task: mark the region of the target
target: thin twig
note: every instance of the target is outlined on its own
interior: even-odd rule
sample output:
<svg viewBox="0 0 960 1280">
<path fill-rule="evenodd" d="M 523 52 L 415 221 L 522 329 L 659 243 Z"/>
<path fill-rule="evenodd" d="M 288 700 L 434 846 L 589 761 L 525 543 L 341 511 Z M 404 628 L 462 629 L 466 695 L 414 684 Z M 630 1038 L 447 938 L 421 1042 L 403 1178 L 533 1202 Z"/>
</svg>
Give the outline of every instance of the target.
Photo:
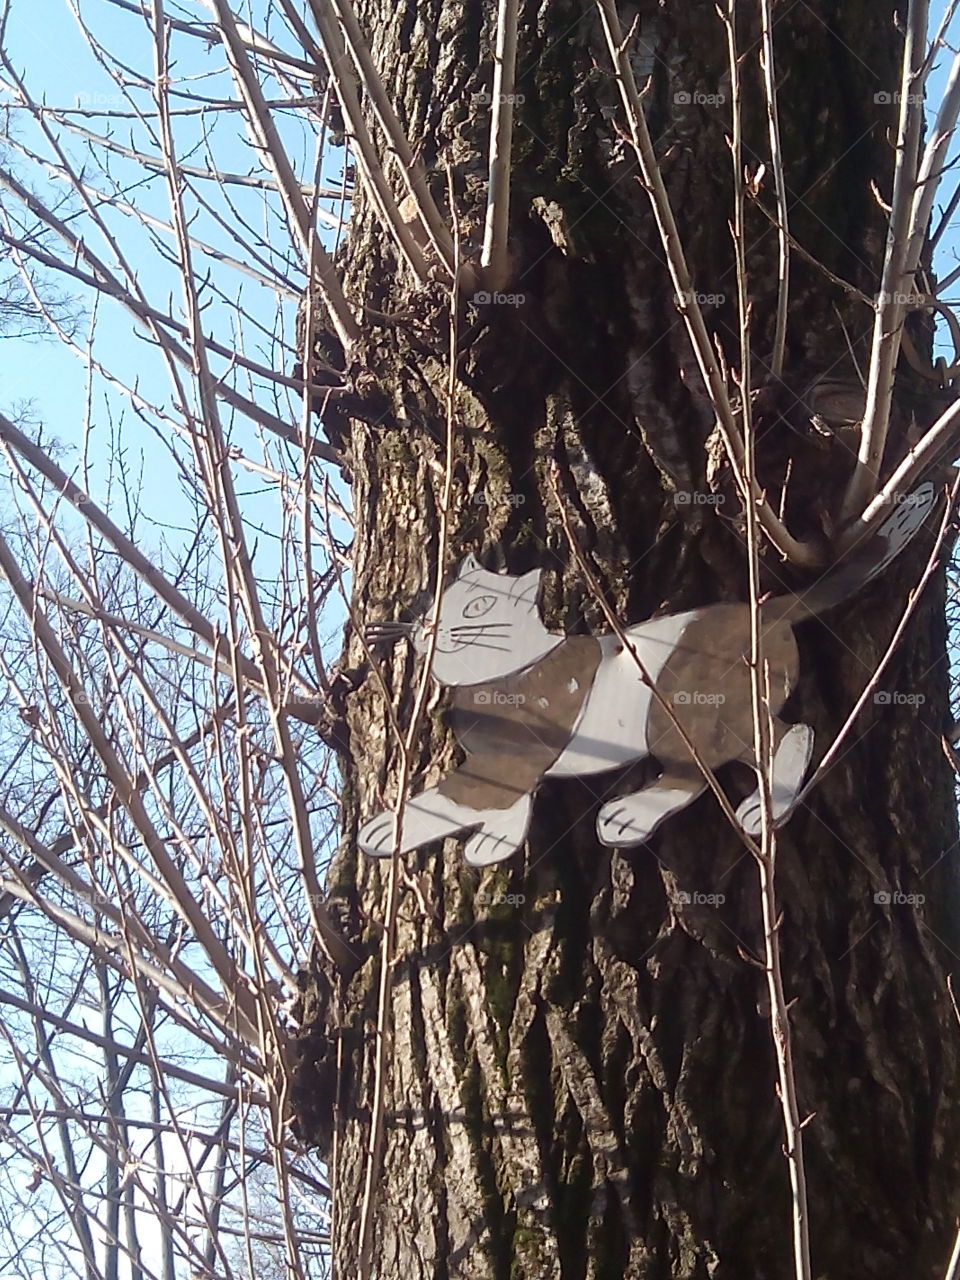
<svg viewBox="0 0 960 1280">
<path fill-rule="evenodd" d="M 905 260 L 905 276 L 911 279 L 919 267 L 925 239 L 939 185 L 946 166 L 948 151 L 954 140 L 958 116 L 960 112 L 960 52 L 953 59 L 947 83 L 924 152 L 917 176 Z M 955 193 L 941 223 L 928 243 L 928 250 L 932 254 L 955 206 L 960 194 Z"/>
<path fill-rule="evenodd" d="M 819 782 L 837 757 L 860 712 L 877 686 L 878 682 L 898 645 L 921 598 L 925 587 L 937 566 L 939 554 L 947 535 L 960 488 L 960 473 L 958 471 L 950 491 L 937 539 L 919 583 L 909 596 L 908 602 L 881 660 L 825 755 L 796 798 L 795 805 L 799 805 Z"/>
<path fill-rule="evenodd" d="M 951 1257 L 944 1280 L 960 1280 L 960 1227 L 958 1227 L 957 1235 Z M 960 1007 L 953 989 L 952 975 L 948 975 L 947 980 L 948 991 L 958 1023 L 960 1023 Z"/>
<path fill-rule="evenodd" d="M 960 1229 L 958 1232 L 951 1257 L 945 1277 L 945 1280 L 957 1280 L 960 1275 Z"/>
<path fill-rule="evenodd" d="M 107 541 L 129 566 L 162 601 L 200 638 L 214 649 L 219 642 L 216 629 L 184 594 L 164 576 L 155 563 L 136 546 L 82 489 L 45 454 L 43 450 L 26 436 L 4 415 L 0 412 L 0 442 L 8 443 L 57 489 Z M 245 679 L 258 689 L 262 689 L 262 672 L 252 660 L 244 656 L 241 660 L 241 668 Z M 287 710 L 296 717 L 297 702 L 295 698 Z"/>
<path fill-rule="evenodd" d="M 226 990 L 246 1015 L 250 1013 L 249 994 L 234 962 L 204 916 L 176 864 L 165 848 L 165 843 L 155 828 L 140 794 L 102 728 L 94 710 L 90 705 L 67 657 L 46 617 L 37 605 L 35 594 L 24 580 L 7 541 L 0 535 L 0 573 L 6 579 L 28 622 L 36 639 L 67 695 L 86 736 L 102 762 L 105 774 L 131 818 L 162 879 L 167 899 L 193 931 Z"/>
<path fill-rule="evenodd" d="M 456 272 L 454 239 L 430 192 L 422 163 L 415 154 L 404 132 L 365 42 L 350 0 L 309 0 L 319 29 L 322 22 L 329 35 L 330 25 L 323 7 L 329 3 L 338 18 L 346 45 L 361 82 L 386 137 L 390 152 L 395 156 L 407 191 L 416 208 L 426 235 L 440 262 L 451 276 Z M 338 90 L 345 70 L 341 63 L 330 63 L 330 74 Z"/>
<path fill-rule="evenodd" d="M 857 462 L 847 487 L 841 511 L 843 521 L 856 518 L 879 488 L 879 473 L 889 429 L 896 366 L 900 348 L 900 337 L 915 269 L 909 269 L 908 250 L 917 185 L 919 154 L 923 121 L 922 87 L 926 53 L 926 37 L 929 0 L 909 0 L 899 96 L 900 102 L 893 189 L 880 291 L 875 307 L 874 328 L 867 382 L 867 394 Z"/>
<path fill-rule="evenodd" d="M 62 111 L 38 104 L 37 111 L 39 115 L 48 115 L 64 128 L 87 141 L 97 150 L 111 151 L 135 162 L 140 170 L 146 169 L 162 176 L 166 172 L 162 158 L 125 146 L 110 136 L 98 134 L 62 117 Z M 265 190 L 279 193 L 280 189 L 276 180 L 252 174 L 241 174 L 189 165 L 182 165 L 182 173 L 187 177 L 259 190 Z M 323 198 L 336 199 L 339 194 L 336 188 L 301 184 L 300 188 L 305 199 Z M 320 216 L 333 229 L 339 220 L 321 209 Z M 39 163 L 47 163 L 42 157 L 33 156 Z M 17 150 L 26 150 L 18 145 Z"/>
<path fill-rule="evenodd" d="M 305 262 L 310 260 L 310 219 L 302 189 L 290 162 L 239 34 L 235 18 L 224 0 L 204 0 L 216 15 L 218 31 L 239 93 L 246 106 L 244 117 L 252 139 L 267 168 L 272 172 L 277 183 L 294 240 L 299 244 Z M 360 328 L 346 300 L 333 262 L 322 246 L 318 246 L 313 257 L 317 269 L 312 282 L 320 290 L 338 337 L 348 352 L 360 336 Z"/>
<path fill-rule="evenodd" d="M 508 242 L 512 145 L 519 0 L 499 0 L 498 9 L 491 110 L 488 190 L 484 237 L 481 259 L 485 286 L 492 291 L 501 289 L 509 277 L 509 246 Z"/>
<path fill-rule="evenodd" d="M 362 112 L 356 75 L 345 51 L 343 34 L 333 14 L 327 11 L 328 0 L 314 6 L 315 17 L 330 75 L 346 122 L 352 135 L 358 175 L 379 221 L 394 241 L 400 254 L 418 283 L 425 284 L 429 277 L 429 269 L 421 245 L 402 215 L 396 197 L 391 189 Z"/>
<path fill-rule="evenodd" d="M 295 57 L 280 49 L 265 36 L 253 29 L 244 25 L 240 30 L 240 37 L 244 48 L 257 56 L 281 63 L 290 68 L 301 72 L 303 76 L 312 80 L 316 74 L 316 67 L 309 62 Z M 164 15 L 169 29 L 198 38 L 209 45 L 218 37 L 212 23 L 191 23 Z M 132 0 L 108 0 L 109 4 L 140 16 L 145 16 L 142 3 L 136 3 Z"/>
<path fill-rule="evenodd" d="M 264 618 L 231 472 L 208 360 L 180 184 L 167 97 L 167 33 L 158 30 L 155 43 L 157 69 L 155 94 L 160 121 L 163 151 L 169 163 L 168 182 L 172 224 L 176 227 L 184 298 L 206 431 L 195 439 L 197 458 L 208 492 L 224 563 L 235 576 L 248 622 L 276 745 L 283 763 L 283 778 L 290 806 L 293 835 L 310 915 L 317 939 L 337 967 L 347 967 L 355 956 L 329 915 L 317 873 L 313 838 L 289 724 L 283 712 L 284 699 L 276 643 Z M 231 636 L 231 653 L 240 669 L 240 655 L 233 610 L 227 615 Z M 306 250 L 309 259 L 311 245 L 308 216 Z M 224 0 L 211 0 L 221 12 Z M 160 8 L 161 0 L 154 0 L 155 8 Z"/>
<path fill-rule="evenodd" d="M 871 501 L 859 518 L 842 533 L 837 544 L 837 556 L 844 555 L 860 543 L 879 525 L 895 504 L 908 496 L 918 478 L 954 450 L 960 431 L 960 400 L 953 403 L 937 420 L 916 445 L 912 446 L 876 496 Z"/>
<path fill-rule="evenodd" d="M 708 786 L 713 793 L 727 819 L 753 855 L 758 853 L 757 847 L 738 822 L 736 815 L 714 772 L 703 758 L 698 747 L 677 717 L 675 710 L 651 678 L 633 641 L 609 604 L 575 537 L 560 491 L 555 463 L 548 472 L 548 481 L 558 508 L 559 518 L 572 554 L 593 598 L 600 608 L 607 622 L 639 672 L 640 678 L 681 739 Z"/>
<path fill-rule="evenodd" d="M 761 815 L 760 848 L 757 858 L 764 933 L 765 972 L 770 1006 L 771 1033 L 776 1060 L 790 1184 L 794 1269 L 797 1280 L 811 1280 L 808 1203 L 802 1136 L 792 1056 L 790 1023 L 783 983 L 775 880 L 777 845 L 772 802 L 774 747 L 768 664 L 764 658 L 761 601 L 759 528 L 754 503 L 745 503 L 751 643 L 749 659 L 754 756 Z M 740 388 L 745 438 L 744 465 L 748 492 L 755 484 L 755 438 L 751 396 L 752 384 L 748 267 L 746 259 L 746 202 L 743 165 L 742 104 L 736 29 L 736 0 L 728 0 L 726 20 L 733 106 L 731 151 L 734 191 L 733 243 L 736 265 L 740 354 Z M 768 109 L 772 98 L 772 39 L 766 0 L 762 0 L 765 29 L 765 72 L 768 77 Z M 781 256 L 781 302 L 785 324 L 786 313 L 785 264 Z M 785 207 L 780 210 L 780 218 L 785 220 Z M 781 255 L 786 245 L 781 236 Z"/>
<path fill-rule="evenodd" d="M 775 337 L 770 371 L 778 378 L 782 373 L 784 364 L 789 296 L 790 256 L 787 191 L 779 123 L 771 0 L 760 0 L 762 27 L 762 45 L 761 62 L 764 78 L 771 160 L 775 183 L 778 214 L 779 270 Z"/>
<path fill-rule="evenodd" d="M 61 235 L 74 252 L 93 266 L 93 274 L 86 273 L 71 263 L 56 257 L 27 241 L 19 240 L 5 232 L 0 232 L 0 240 L 17 251 L 28 255 L 40 264 L 61 272 L 116 300 L 146 325 L 164 354 L 183 368 L 192 369 L 192 357 L 186 348 L 169 335 L 166 329 L 183 330 L 179 322 L 152 307 L 128 291 L 81 239 L 72 235 L 63 223 L 45 209 L 40 215 Z M 215 382 L 214 392 L 218 398 L 290 443 L 300 443 L 296 429 L 233 388 L 223 377 Z M 317 444 L 315 454 L 336 463 L 340 457 L 329 445 Z M 14 179 L 0 168 L 0 184 L 13 189 Z M 32 213 L 38 211 L 38 206 L 31 200 L 30 206 Z M 222 345 L 211 339 L 210 346 L 214 348 Z M 278 381 L 276 374 L 270 374 L 271 381 Z M 294 380 L 294 390 L 303 385 Z M 241 363 L 234 352 L 233 363 Z"/>
</svg>

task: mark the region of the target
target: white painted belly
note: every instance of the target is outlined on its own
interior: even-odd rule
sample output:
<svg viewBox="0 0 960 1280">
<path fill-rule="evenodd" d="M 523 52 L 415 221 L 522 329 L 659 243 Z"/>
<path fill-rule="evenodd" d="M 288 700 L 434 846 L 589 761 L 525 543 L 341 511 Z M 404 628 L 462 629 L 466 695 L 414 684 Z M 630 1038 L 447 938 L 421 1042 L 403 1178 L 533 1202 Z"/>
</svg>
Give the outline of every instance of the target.
<svg viewBox="0 0 960 1280">
<path fill-rule="evenodd" d="M 621 645 L 617 635 L 599 637 L 603 655 L 590 692 L 582 708 L 570 742 L 548 771 L 548 776 L 572 776 L 595 773 L 619 767 L 648 754 L 647 721 L 652 696 L 639 671 L 637 660 Z M 626 634 L 650 680 L 655 682 L 685 628 L 696 615 L 695 610 L 656 619 L 627 628 Z"/>
</svg>

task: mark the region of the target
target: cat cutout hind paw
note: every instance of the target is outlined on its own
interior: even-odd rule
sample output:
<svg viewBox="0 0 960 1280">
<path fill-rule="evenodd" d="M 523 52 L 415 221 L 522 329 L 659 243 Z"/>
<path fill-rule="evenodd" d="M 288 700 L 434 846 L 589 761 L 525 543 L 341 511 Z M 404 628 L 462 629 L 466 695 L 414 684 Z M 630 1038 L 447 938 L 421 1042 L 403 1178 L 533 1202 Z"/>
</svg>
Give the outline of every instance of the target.
<svg viewBox="0 0 960 1280">
<path fill-rule="evenodd" d="M 707 786 L 685 740 L 693 743 L 702 762 L 712 770 L 737 760 L 755 769 L 751 678 L 747 662 L 751 649 L 751 616 L 748 604 L 716 604 L 631 625 L 624 630 L 629 649 L 614 635 L 568 637 L 545 628 L 537 607 L 541 569 L 518 577 L 488 572 L 470 554 L 443 595 L 436 630 L 432 676 L 453 692 L 447 718 L 466 757 L 436 785 L 406 802 L 399 817 L 399 841 L 394 813 L 380 813 L 362 825 L 357 841 L 365 854 L 380 857 L 402 854 L 449 837 L 465 836 L 464 857 L 470 865 L 485 866 L 509 857 L 526 841 L 534 795 L 543 779 L 602 774 L 651 756 L 663 766 L 660 777 L 639 791 L 602 803 L 596 819 L 600 844 L 615 847 L 644 843 L 666 819 L 691 804 Z M 774 754 L 771 782 L 772 818 L 779 826 L 794 810 L 813 751 L 813 728 L 804 724 L 790 725 L 777 717 L 798 680 L 799 660 L 793 625 L 834 607 L 882 570 L 921 527 L 938 500 L 934 486 L 925 482 L 884 522 L 866 547 L 806 591 L 772 598 L 761 604 L 763 651 L 768 666 Z M 371 640 L 406 635 L 421 654 L 427 650 L 427 624 L 422 620 L 413 624 L 376 624 Z M 736 814 L 746 834 L 757 836 L 761 825 L 760 797 L 756 792 L 741 803 Z"/>
<path fill-rule="evenodd" d="M 807 725 L 793 725 L 781 740 L 774 756 L 771 784 L 771 816 L 775 825 L 781 825 L 791 814 L 808 768 L 813 748 L 814 731 Z M 745 832 L 752 837 L 760 836 L 762 826 L 762 801 L 758 790 L 745 799 L 736 810 L 736 816 Z"/>
</svg>

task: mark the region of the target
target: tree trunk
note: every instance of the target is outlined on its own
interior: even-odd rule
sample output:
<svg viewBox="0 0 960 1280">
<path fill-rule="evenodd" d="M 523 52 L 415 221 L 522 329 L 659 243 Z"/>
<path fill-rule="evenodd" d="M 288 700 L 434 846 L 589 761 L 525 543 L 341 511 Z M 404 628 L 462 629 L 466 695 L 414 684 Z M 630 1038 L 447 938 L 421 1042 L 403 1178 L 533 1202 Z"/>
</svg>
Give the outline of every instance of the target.
<svg viewBox="0 0 960 1280">
<path fill-rule="evenodd" d="M 764 977 L 758 868 L 708 792 L 641 847 L 610 852 L 596 842 L 598 799 L 632 790 L 658 770 L 650 760 L 629 771 L 543 785 L 525 850 L 483 873 L 465 867 L 457 840 L 406 856 L 399 886 L 382 1156 L 369 1215 L 372 1274 L 385 1280 L 596 1278 L 781 1280 L 792 1275 L 789 1184 Z M 708 401 L 670 285 L 648 198 L 632 161 L 597 9 L 586 0 L 521 5 L 511 218 L 512 298 L 458 309 L 454 490 L 446 573 L 471 549 L 492 569 L 546 568 L 545 621 L 570 633 L 605 629 L 559 520 L 551 470 L 578 543 L 622 621 L 748 596 L 740 517 Z M 807 1161 L 814 1276 L 827 1280 L 940 1280 L 947 1266 L 960 1200 L 958 1032 L 946 985 L 958 951 L 954 778 L 940 740 L 949 714 L 943 575 L 933 577 L 879 687 L 915 698 L 867 704 L 836 764 L 779 834 L 777 876 L 782 952 Z M 294 1105 L 300 1133 L 335 1158 L 335 1262 L 343 1280 L 358 1275 L 376 1060 L 377 1005 L 390 867 L 356 850 L 357 824 L 396 799 L 400 757 L 383 689 L 406 727 L 418 670 L 407 647 L 384 652 L 376 679 L 351 628 L 343 664 L 344 838 L 327 877 L 332 908 L 358 958 L 354 972 L 337 972 L 320 953 L 304 981 Z M 395 618 L 435 583 L 447 404 L 449 300 L 443 286 L 416 292 L 360 199 L 344 260 L 351 297 L 396 320 L 368 322 L 360 362 L 390 405 L 381 425 L 327 421 L 348 452 L 357 515 L 354 608 L 360 621 Z M 778 7 L 775 33 L 791 232 L 800 248 L 868 297 L 878 290 L 886 224 L 872 185 L 889 201 L 895 131 L 903 14 L 888 0 L 815 1 Z M 759 53 L 759 5 L 737 5 L 748 169 L 769 165 L 747 222 L 759 473 L 778 509 L 788 467 L 785 518 L 795 536 L 821 536 L 853 464 L 852 433 L 827 402 L 867 365 L 873 310 L 795 250 L 784 380 L 768 378 L 777 291 L 777 242 Z M 712 0 L 648 0 L 619 9 L 638 80 L 651 79 L 644 106 L 693 274 L 713 332 L 731 366 L 740 365 L 732 242 L 731 97 L 725 33 Z M 421 144 L 438 202 L 453 188 L 464 257 L 475 255 L 482 237 L 496 5 L 444 0 L 363 0 L 359 17 L 409 135 Z M 802 675 L 787 718 L 814 725 L 819 761 L 881 658 L 933 546 L 931 532 L 849 606 L 798 628 Z M 901 370 L 888 465 L 905 451 L 911 416 L 925 426 L 937 412 L 917 378 Z M 433 783 L 455 752 L 435 697 L 418 747 L 416 788 Z M 736 803 L 756 782 L 732 765 L 719 778 Z M 799 583 L 767 553 L 764 589 Z M 895 892 L 924 896 L 920 904 L 882 901 Z"/>
</svg>

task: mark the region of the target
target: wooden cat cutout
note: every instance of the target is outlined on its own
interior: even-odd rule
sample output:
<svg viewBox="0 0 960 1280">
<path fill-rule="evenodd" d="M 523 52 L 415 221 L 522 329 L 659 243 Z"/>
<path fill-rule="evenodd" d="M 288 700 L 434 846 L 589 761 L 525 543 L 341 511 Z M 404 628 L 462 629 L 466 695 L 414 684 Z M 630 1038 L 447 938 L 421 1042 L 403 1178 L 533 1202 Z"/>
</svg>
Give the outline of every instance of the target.
<svg viewBox="0 0 960 1280">
<path fill-rule="evenodd" d="M 476 867 L 505 860 L 525 841 L 535 792 L 543 778 L 599 774 L 651 755 L 663 766 L 661 776 L 640 790 L 602 803 L 597 816 L 597 838 L 608 847 L 635 845 L 645 842 L 662 822 L 697 798 L 707 785 L 673 719 L 641 676 L 637 661 L 711 770 L 738 759 L 755 768 L 751 686 L 748 661 L 751 645 L 750 609 L 746 604 L 716 604 L 631 625 L 624 630 L 636 657 L 613 635 L 567 637 L 544 627 L 537 606 L 541 569 L 516 577 L 488 572 L 469 554 L 442 599 L 431 675 L 454 692 L 448 718 L 465 756 L 464 762 L 403 806 L 399 853 L 468 831 L 464 859 Z M 769 666 L 773 723 L 772 810 L 775 821 L 785 821 L 799 793 L 812 751 L 813 731 L 809 725 L 784 723 L 776 717 L 797 681 L 799 658 L 792 625 L 834 606 L 882 570 L 918 530 L 937 501 L 934 486 L 928 481 L 901 503 L 860 553 L 803 592 L 771 598 L 761 605 L 763 655 Z M 362 825 L 359 847 L 372 856 L 391 856 L 397 845 L 394 813 L 385 811 Z M 421 653 L 427 648 L 427 623 L 381 624 L 369 628 L 373 641 L 406 635 Z M 753 836 L 761 830 L 760 794 L 755 790 L 735 811 L 744 831 Z"/>
</svg>

